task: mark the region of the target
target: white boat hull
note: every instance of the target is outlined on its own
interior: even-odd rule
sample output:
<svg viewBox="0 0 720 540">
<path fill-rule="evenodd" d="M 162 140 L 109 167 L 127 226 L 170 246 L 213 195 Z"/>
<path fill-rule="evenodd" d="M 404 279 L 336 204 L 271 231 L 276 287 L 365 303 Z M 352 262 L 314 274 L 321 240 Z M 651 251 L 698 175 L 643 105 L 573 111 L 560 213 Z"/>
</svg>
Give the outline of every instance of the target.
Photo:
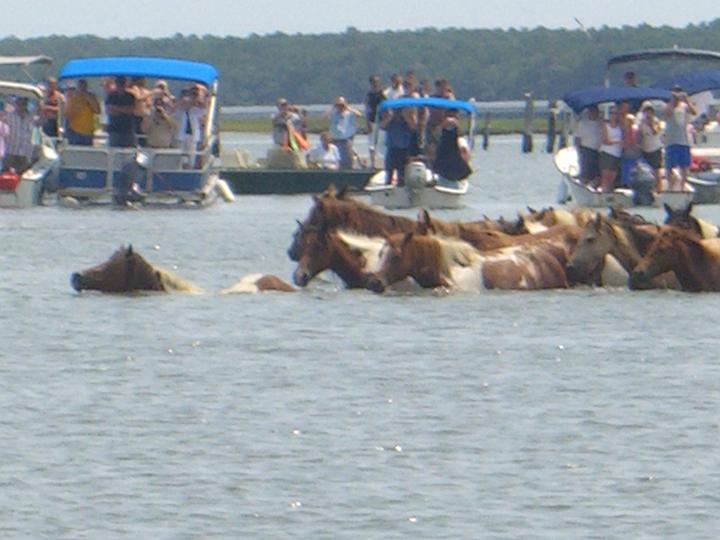
<svg viewBox="0 0 720 540">
<path fill-rule="evenodd" d="M 370 195 L 371 203 L 389 209 L 423 208 L 432 209 L 457 209 L 463 206 L 464 196 L 468 193 L 469 185 L 468 180 L 452 181 L 439 178 L 421 164 L 414 163 L 407 166 L 405 186 L 398 186 L 385 183 L 386 176 L 384 171 L 377 172 L 370 180 L 365 190 Z"/>
<path fill-rule="evenodd" d="M 577 153 L 575 147 L 566 147 L 555 154 L 554 160 L 556 167 L 562 174 L 563 190 L 564 194 L 560 198 L 560 202 L 582 207 L 599 208 L 604 208 L 616 206 L 628 207 L 643 206 L 661 207 L 667 205 L 672 208 L 685 208 L 692 202 L 695 195 L 693 187 L 688 191 L 665 191 L 655 195 L 650 204 L 637 204 L 633 190 L 628 188 L 617 188 L 611 192 L 600 192 L 582 182 L 577 176 L 579 169 L 577 162 Z"/>
</svg>

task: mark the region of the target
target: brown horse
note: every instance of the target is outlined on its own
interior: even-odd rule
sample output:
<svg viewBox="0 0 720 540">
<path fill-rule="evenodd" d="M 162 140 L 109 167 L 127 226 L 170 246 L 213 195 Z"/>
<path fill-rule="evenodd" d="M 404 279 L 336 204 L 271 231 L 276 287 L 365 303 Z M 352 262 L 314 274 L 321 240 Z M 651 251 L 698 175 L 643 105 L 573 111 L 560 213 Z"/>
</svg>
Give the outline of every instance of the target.
<svg viewBox="0 0 720 540">
<path fill-rule="evenodd" d="M 646 284 L 657 275 L 670 271 L 674 272 L 681 286 L 682 290 L 690 292 L 713 291 L 720 291 L 720 239 L 700 239 L 695 232 L 670 226 L 664 226 L 635 268 L 631 276 L 630 284 L 632 288 L 639 288 Z"/>
<path fill-rule="evenodd" d="M 666 214 L 665 224 L 693 231 L 701 238 L 715 238 L 719 236 L 720 231 L 717 226 L 697 217 L 692 215 L 693 203 L 690 203 L 686 208 L 674 209 L 665 203 L 664 207 Z"/>
<path fill-rule="evenodd" d="M 293 280 L 296 285 L 304 288 L 317 274 L 329 269 L 338 275 L 345 283 L 347 288 L 365 288 L 369 255 L 364 251 L 353 249 L 341 238 L 336 230 L 327 228 L 301 224 L 301 233 L 298 237 L 297 253 L 298 259 L 298 264 L 293 274 Z"/>
<path fill-rule="evenodd" d="M 566 274 L 570 284 L 585 284 L 605 286 L 627 286 L 630 274 L 654 238 L 658 228 L 650 224 L 635 225 L 629 220 L 622 225 L 613 219 L 597 214 L 596 218 L 586 225 L 566 266 Z M 669 273 L 657 276 L 643 288 L 680 288 L 673 274 Z"/>
<path fill-rule="evenodd" d="M 91 290 L 109 293 L 127 293 L 139 291 L 179 292 L 196 293 L 202 292 L 197 287 L 166 271 L 154 267 L 130 246 L 119 249 L 105 262 L 80 272 L 76 272 L 71 275 L 71 285 L 76 291 Z"/>
<path fill-rule="evenodd" d="M 410 233 L 400 233 L 387 239 L 378 271 L 368 278 L 368 288 L 376 292 L 382 292 L 393 283 L 410 276 L 423 288 L 445 287 L 468 291 L 480 291 L 486 289 L 508 289 L 527 290 L 567 287 L 564 270 L 565 257 L 564 252 L 559 246 L 541 242 L 481 252 L 462 240 L 433 235 Z"/>
<path fill-rule="evenodd" d="M 118 249 L 107 261 L 95 266 L 71 275 L 71 285 L 76 291 L 91 290 L 108 293 L 130 293 L 144 291 L 197 293 L 203 293 L 202 289 L 167 271 L 153 266 L 130 246 Z M 290 292 L 296 289 L 275 276 L 262 274 L 251 274 L 230 288 L 220 291 L 224 294 L 242 292 L 277 291 Z"/>
</svg>

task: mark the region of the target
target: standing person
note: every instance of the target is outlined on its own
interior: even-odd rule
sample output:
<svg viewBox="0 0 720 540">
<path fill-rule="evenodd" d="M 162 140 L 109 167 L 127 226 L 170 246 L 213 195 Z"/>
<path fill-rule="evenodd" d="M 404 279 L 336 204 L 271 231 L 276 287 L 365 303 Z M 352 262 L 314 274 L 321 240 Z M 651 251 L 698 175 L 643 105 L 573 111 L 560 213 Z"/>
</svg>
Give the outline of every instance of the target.
<svg viewBox="0 0 720 540">
<path fill-rule="evenodd" d="M 7 145 L 9 134 L 9 127 L 6 121 L 6 117 L 4 111 L 4 104 L 0 103 L 0 171 L 6 170 L 4 166 L 4 161 L 6 153 Z"/>
<path fill-rule="evenodd" d="M 176 121 L 178 125 L 177 137 L 181 148 L 188 157 L 188 163 L 185 165 L 191 168 L 200 166 L 199 160 L 197 156 L 197 150 L 201 149 L 203 138 L 203 129 L 206 111 L 205 111 L 203 91 L 197 86 L 193 86 L 192 88 L 181 91 L 181 98 L 176 111 Z"/>
<path fill-rule="evenodd" d="M 404 91 L 402 85 L 402 80 L 399 74 L 395 73 L 391 75 L 391 79 L 390 86 L 385 89 L 384 92 L 385 99 L 391 100 L 392 99 L 396 99 L 404 95 Z"/>
<path fill-rule="evenodd" d="M 599 158 L 599 150 L 602 143 L 603 127 L 600 117 L 599 109 L 597 105 L 592 105 L 586 109 L 587 116 L 581 119 L 578 123 L 575 135 L 575 143 L 578 153 L 580 172 L 579 176 L 584 183 L 595 186 L 599 181 L 600 177 Z"/>
<path fill-rule="evenodd" d="M 623 149 L 621 159 L 619 184 L 622 186 L 630 186 L 632 170 L 639 160 L 641 156 L 641 152 L 635 116 L 631 112 L 630 102 L 621 102 L 618 106 L 620 121 L 623 134 Z"/>
<path fill-rule="evenodd" d="M 372 75 L 369 79 L 370 87 L 366 95 L 364 103 L 365 107 L 365 117 L 371 168 L 375 168 L 375 160 L 374 131 L 377 114 L 377 110 L 380 104 L 385 98 L 384 92 L 381 87 L 380 77 L 377 75 Z"/>
<path fill-rule="evenodd" d="M 299 114 L 293 111 L 291 106 L 285 98 L 279 98 L 276 105 L 278 110 L 272 117 L 272 129 L 273 142 L 278 146 L 284 148 L 289 148 L 290 144 L 289 137 L 291 128 L 299 132 L 302 130 L 302 119 Z"/>
<path fill-rule="evenodd" d="M 439 139 L 440 132 L 439 127 L 444 119 L 444 109 L 430 107 L 429 110 L 425 128 L 424 145 L 424 152 L 427 162 L 432 165 L 435 158 L 435 153 Z M 430 97 L 446 99 L 454 99 L 454 95 L 447 79 L 443 78 L 439 78 L 434 81 L 435 92 Z"/>
<path fill-rule="evenodd" d="M 109 138 L 108 144 L 112 147 L 132 147 L 136 146 L 136 135 L 134 111 L 135 111 L 135 96 L 126 89 L 127 79 L 123 76 L 117 76 L 115 79 L 115 90 L 108 95 L 105 101 L 106 111 L 108 118 L 108 125 L 107 129 Z"/>
<path fill-rule="evenodd" d="M 134 111 L 133 112 L 135 128 L 135 133 L 142 136 L 142 131 L 141 126 L 145 118 L 149 116 L 153 92 L 146 87 L 146 81 L 144 77 L 132 77 L 131 84 L 127 87 L 127 91 L 133 95 L 135 99 Z M 140 138 L 141 146 L 145 145 L 144 138 Z"/>
<path fill-rule="evenodd" d="M 33 150 L 32 135 L 36 122 L 32 115 L 28 109 L 28 102 L 27 98 L 17 98 L 14 109 L 7 116 L 7 122 L 9 130 L 8 138 L 7 153 L 4 165 L 6 169 L 14 168 L 17 174 L 21 174 L 31 166 L 32 162 Z"/>
<path fill-rule="evenodd" d="M 445 111 L 445 117 L 440 126 L 440 134 L 436 157 L 434 165 L 434 171 L 441 177 L 450 180 L 460 181 L 466 178 L 472 174 L 472 170 L 470 166 L 470 150 L 464 139 L 460 137 L 459 132 L 458 111 L 453 109 L 449 109 Z"/>
<path fill-rule="evenodd" d="M 88 90 L 88 84 L 86 79 L 79 79 L 76 88 L 68 92 L 65 109 L 65 115 L 67 123 L 66 132 L 66 136 L 69 143 L 73 145 L 83 145 L 92 146 L 95 128 L 95 116 L 100 113 L 100 105 L 96 96 Z"/>
<path fill-rule="evenodd" d="M 144 134 L 145 132 L 147 146 L 154 148 L 170 148 L 178 130 L 178 124 L 167 108 L 166 100 L 161 97 L 156 97 L 153 104 L 153 108 L 149 116 L 144 118 L 141 127 Z"/>
<path fill-rule="evenodd" d="M 336 98 L 334 106 L 328 114 L 330 119 L 330 130 L 332 141 L 338 148 L 341 160 L 340 165 L 340 169 L 352 169 L 354 153 L 353 148 L 353 139 L 355 132 L 354 117 L 363 117 L 361 112 L 349 106 L 344 97 L 340 96 Z"/>
<path fill-rule="evenodd" d="M 624 86 L 629 87 L 637 87 L 636 79 L 636 75 L 634 71 L 628 71 L 624 73 L 623 81 L 624 79 Z"/>
<path fill-rule="evenodd" d="M 654 190 L 657 194 L 662 191 L 662 129 L 660 123 L 655 115 L 654 107 L 650 104 L 646 104 L 642 109 L 642 116 L 639 128 L 639 136 L 643 159 L 649 164 L 652 169 L 655 180 Z"/>
<path fill-rule="evenodd" d="M 611 106 L 609 113 L 609 119 L 603 123 L 603 130 L 602 143 L 599 150 L 600 184 L 599 191 L 604 192 L 612 192 L 614 189 L 614 184 L 619 171 L 623 144 L 622 129 L 620 117 L 620 112 L 616 106 Z"/>
<path fill-rule="evenodd" d="M 379 127 L 386 131 L 386 147 L 385 166 L 386 184 L 391 184 L 395 173 L 397 181 L 397 186 L 404 186 L 405 169 L 409 159 L 413 133 L 417 127 L 416 112 L 414 106 L 401 109 L 385 111 Z"/>
<path fill-rule="evenodd" d="M 665 167 L 670 191 L 681 191 L 685 189 L 689 167 L 691 162 L 688 129 L 692 115 L 697 113 L 696 109 L 690 102 L 687 95 L 680 86 L 673 86 L 671 98 L 663 110 L 663 117 L 666 121 L 665 140 Z M 675 169 L 679 169 L 679 176 L 675 173 Z"/>
<path fill-rule="evenodd" d="M 58 126 L 58 119 L 60 110 L 63 104 L 63 96 L 57 88 L 57 79 L 50 77 L 46 81 L 46 87 L 40 109 L 42 116 L 42 127 L 45 134 L 51 137 L 58 137 L 59 133 Z"/>
</svg>

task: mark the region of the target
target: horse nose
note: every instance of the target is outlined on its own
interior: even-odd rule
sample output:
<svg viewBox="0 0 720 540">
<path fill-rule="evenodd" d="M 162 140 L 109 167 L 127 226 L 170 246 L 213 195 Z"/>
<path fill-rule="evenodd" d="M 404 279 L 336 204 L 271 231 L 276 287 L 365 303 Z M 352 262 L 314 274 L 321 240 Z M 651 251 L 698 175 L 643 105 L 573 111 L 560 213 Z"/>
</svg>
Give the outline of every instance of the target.
<svg viewBox="0 0 720 540">
<path fill-rule="evenodd" d="M 385 286 L 383 282 L 379 278 L 375 276 L 368 276 L 366 283 L 366 288 L 376 293 L 383 293 L 385 290 Z"/>
<path fill-rule="evenodd" d="M 298 267 L 293 274 L 293 281 L 297 286 L 302 287 L 306 287 L 309 282 L 309 278 L 307 274 Z"/>
<path fill-rule="evenodd" d="M 568 281 L 572 284 L 579 282 L 579 273 L 577 268 L 573 263 L 568 263 L 565 268 L 566 277 Z"/>
<path fill-rule="evenodd" d="M 83 286 L 83 281 L 82 276 L 78 273 L 76 272 L 71 274 L 70 280 L 71 286 L 72 286 L 74 290 L 79 291 L 78 292 L 82 290 Z"/>
<path fill-rule="evenodd" d="M 638 270 L 633 272 L 630 276 L 629 284 L 628 284 L 631 289 L 637 289 L 642 287 L 647 281 L 647 275 L 643 270 Z"/>
</svg>

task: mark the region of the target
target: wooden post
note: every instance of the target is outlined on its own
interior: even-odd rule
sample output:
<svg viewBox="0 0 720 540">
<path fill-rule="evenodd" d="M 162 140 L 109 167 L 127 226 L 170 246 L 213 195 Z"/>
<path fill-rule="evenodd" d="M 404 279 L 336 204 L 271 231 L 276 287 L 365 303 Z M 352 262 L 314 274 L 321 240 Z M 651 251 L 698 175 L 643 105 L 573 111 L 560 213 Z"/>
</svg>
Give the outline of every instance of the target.
<svg viewBox="0 0 720 540">
<path fill-rule="evenodd" d="M 555 148 L 556 134 L 557 110 L 555 101 L 549 102 L 548 121 L 547 133 L 546 150 L 547 153 L 554 153 Z"/>
<path fill-rule="evenodd" d="M 532 126 L 534 114 L 534 104 L 531 92 L 525 94 L 525 102 L 526 100 L 525 108 L 524 125 L 522 141 L 522 153 L 529 153 L 533 151 L 533 147 Z"/>
<path fill-rule="evenodd" d="M 484 150 L 487 150 L 489 146 L 489 140 L 490 118 L 490 112 L 486 112 L 484 116 L 484 124 L 482 130 L 483 141 L 482 146 Z"/>
</svg>

